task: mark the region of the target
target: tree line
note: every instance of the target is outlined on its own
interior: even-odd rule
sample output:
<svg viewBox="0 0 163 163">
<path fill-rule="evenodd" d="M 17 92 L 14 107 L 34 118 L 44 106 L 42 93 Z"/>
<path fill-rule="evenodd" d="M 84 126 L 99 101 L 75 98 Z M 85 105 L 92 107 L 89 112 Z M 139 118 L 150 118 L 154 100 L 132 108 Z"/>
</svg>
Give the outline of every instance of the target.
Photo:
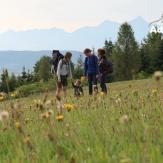
<svg viewBox="0 0 163 163">
<path fill-rule="evenodd" d="M 116 42 L 114 43 L 110 40 L 105 40 L 104 47 L 108 59 L 112 61 L 114 66 L 114 73 L 108 77 L 109 82 L 116 81 L 120 81 L 136 79 L 140 79 L 150 77 L 153 73 L 153 72 L 158 70 L 163 71 L 163 40 L 161 40 L 161 33 L 150 33 L 144 38 L 140 44 L 136 41 L 132 27 L 127 23 L 121 25 L 118 33 L 118 37 Z M 21 74 L 17 76 L 14 74 L 9 75 L 7 69 L 4 70 L 1 75 L 0 86 L 0 91 L 7 92 L 15 90 L 18 87 L 36 82 L 40 82 L 41 81 L 46 82 L 54 78 L 50 71 L 51 67 L 50 62 L 51 58 L 48 56 L 43 56 L 34 66 L 33 73 L 28 70 L 26 71 L 25 66 L 23 69 Z M 82 55 L 78 59 L 76 66 L 72 63 L 73 74 L 74 78 L 80 78 L 83 74 L 83 65 L 84 59 Z"/>
</svg>

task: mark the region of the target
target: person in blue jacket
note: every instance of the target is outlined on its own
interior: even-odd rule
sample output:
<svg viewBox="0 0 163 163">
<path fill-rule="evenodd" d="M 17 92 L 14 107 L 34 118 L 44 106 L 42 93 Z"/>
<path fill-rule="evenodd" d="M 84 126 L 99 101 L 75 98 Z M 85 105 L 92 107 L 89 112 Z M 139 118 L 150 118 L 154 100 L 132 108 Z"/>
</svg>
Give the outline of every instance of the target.
<svg viewBox="0 0 163 163">
<path fill-rule="evenodd" d="M 85 56 L 86 56 L 84 64 L 84 76 L 87 77 L 88 77 L 89 93 L 89 95 L 92 95 L 93 93 L 93 86 L 97 87 L 97 80 L 99 73 L 98 64 L 98 60 L 97 56 L 94 55 L 90 49 L 85 49 L 84 52 Z"/>
</svg>

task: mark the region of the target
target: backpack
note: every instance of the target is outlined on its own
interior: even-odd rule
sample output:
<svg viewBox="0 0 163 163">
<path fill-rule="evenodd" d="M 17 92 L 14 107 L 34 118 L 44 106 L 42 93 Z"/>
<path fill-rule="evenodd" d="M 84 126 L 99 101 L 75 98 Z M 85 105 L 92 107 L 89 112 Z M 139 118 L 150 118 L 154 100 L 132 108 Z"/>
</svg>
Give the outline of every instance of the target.
<svg viewBox="0 0 163 163">
<path fill-rule="evenodd" d="M 59 61 L 65 57 L 58 51 L 60 50 L 53 50 L 52 57 L 51 61 L 50 62 L 52 66 L 51 67 L 51 72 L 52 74 L 56 74 Z"/>
<path fill-rule="evenodd" d="M 108 74 L 114 73 L 113 72 L 113 65 L 111 61 L 105 60 L 101 65 L 101 72 L 107 75 Z"/>
</svg>

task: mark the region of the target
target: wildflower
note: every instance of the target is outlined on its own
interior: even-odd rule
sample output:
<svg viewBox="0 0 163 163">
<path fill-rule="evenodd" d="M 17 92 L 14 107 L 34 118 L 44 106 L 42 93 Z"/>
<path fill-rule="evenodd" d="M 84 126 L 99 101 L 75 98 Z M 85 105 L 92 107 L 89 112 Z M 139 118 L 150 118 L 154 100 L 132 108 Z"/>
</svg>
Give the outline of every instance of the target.
<svg viewBox="0 0 163 163">
<path fill-rule="evenodd" d="M 145 101 L 144 97 L 141 97 L 141 102 L 144 106 L 145 102 Z"/>
<path fill-rule="evenodd" d="M 2 111 L 0 114 L 0 120 L 5 128 L 7 127 L 9 118 L 9 113 L 6 111 Z"/>
<path fill-rule="evenodd" d="M 64 106 L 63 105 L 61 101 L 61 98 L 58 96 L 56 96 L 56 105 L 58 113 L 59 114 L 61 114 Z"/>
<path fill-rule="evenodd" d="M 106 94 L 104 92 L 100 92 L 100 96 L 102 97 Z"/>
<path fill-rule="evenodd" d="M 23 141 L 24 144 L 29 144 L 30 140 L 29 136 L 28 136 L 24 138 Z"/>
<path fill-rule="evenodd" d="M 0 96 L 0 102 L 4 101 L 4 96 Z"/>
<path fill-rule="evenodd" d="M 42 104 L 41 100 L 34 100 L 34 102 L 37 108 L 43 109 L 41 108 L 43 108 L 43 104 Z"/>
<path fill-rule="evenodd" d="M 52 102 L 53 101 L 49 100 L 45 102 L 45 108 L 48 108 L 52 106 Z"/>
<path fill-rule="evenodd" d="M 86 79 L 85 78 L 83 75 L 81 78 L 81 82 L 82 82 Z"/>
<path fill-rule="evenodd" d="M 58 115 L 56 118 L 56 120 L 61 121 L 63 121 L 64 117 L 63 115 Z"/>
<path fill-rule="evenodd" d="M 21 125 L 20 122 L 15 122 L 15 127 L 20 130 L 21 129 Z"/>
<path fill-rule="evenodd" d="M 9 119 L 9 113 L 6 111 L 2 111 L 0 114 L 0 121 L 5 121 Z"/>
<path fill-rule="evenodd" d="M 15 98 L 16 97 L 16 93 L 14 93 L 10 94 L 11 97 Z"/>
<path fill-rule="evenodd" d="M 157 71 L 154 73 L 154 77 L 156 81 L 159 81 L 162 76 L 162 72 L 161 71 Z"/>
<path fill-rule="evenodd" d="M 74 107 L 74 106 L 70 104 L 64 104 L 64 109 L 68 110 L 66 111 L 70 111 L 75 108 Z"/>
<path fill-rule="evenodd" d="M 119 97 L 116 101 L 117 104 L 121 103 L 121 99 Z"/>
<path fill-rule="evenodd" d="M 30 118 L 25 118 L 25 122 L 28 123 L 30 120 Z"/>
<path fill-rule="evenodd" d="M 44 113 L 40 116 L 44 119 L 46 119 L 50 118 L 50 115 L 47 111 L 46 113 Z"/>
<path fill-rule="evenodd" d="M 157 90 L 155 89 L 152 90 L 152 95 L 157 95 Z"/>
<path fill-rule="evenodd" d="M 54 113 L 53 110 L 48 110 L 47 114 L 50 115 L 52 115 Z"/>
<path fill-rule="evenodd" d="M 128 115 L 123 115 L 119 120 L 121 124 L 127 123 L 129 120 L 129 119 Z"/>
</svg>

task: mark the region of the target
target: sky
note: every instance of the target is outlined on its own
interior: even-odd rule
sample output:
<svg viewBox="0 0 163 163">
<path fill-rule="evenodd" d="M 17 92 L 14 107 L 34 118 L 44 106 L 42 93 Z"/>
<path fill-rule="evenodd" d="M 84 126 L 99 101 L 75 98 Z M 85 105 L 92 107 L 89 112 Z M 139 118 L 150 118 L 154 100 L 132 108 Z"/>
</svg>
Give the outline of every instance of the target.
<svg viewBox="0 0 163 163">
<path fill-rule="evenodd" d="M 83 26 L 92 26 L 97 25 L 101 23 L 106 20 L 110 20 L 120 22 L 129 21 L 139 16 L 143 17 L 146 21 L 150 22 L 159 18 L 160 18 L 163 13 L 163 0 L 0 0 L 0 32 L 11 30 L 19 31 L 33 29 L 42 29 L 57 28 L 61 28 L 65 30 L 71 32 Z"/>
</svg>

